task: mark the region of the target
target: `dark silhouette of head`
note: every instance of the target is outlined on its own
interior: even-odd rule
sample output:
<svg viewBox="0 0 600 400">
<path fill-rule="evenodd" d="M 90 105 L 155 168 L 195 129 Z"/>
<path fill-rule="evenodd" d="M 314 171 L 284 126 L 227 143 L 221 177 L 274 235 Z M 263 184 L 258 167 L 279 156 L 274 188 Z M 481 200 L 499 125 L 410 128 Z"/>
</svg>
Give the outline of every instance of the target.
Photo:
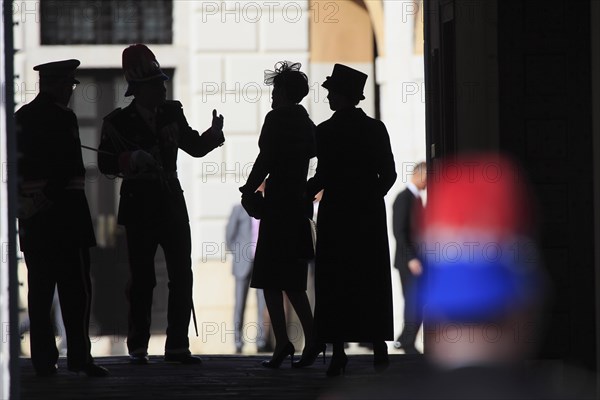
<svg viewBox="0 0 600 400">
<path fill-rule="evenodd" d="M 166 99 L 166 90 L 164 82 L 170 78 L 162 71 L 158 62 L 154 54 L 148 47 L 143 44 L 135 44 L 126 48 L 122 54 L 122 66 L 128 86 L 125 96 L 129 96 L 134 95 L 137 101 L 151 107 L 155 107 L 161 103 Z"/>
<path fill-rule="evenodd" d="M 321 86 L 329 90 L 328 99 L 330 103 L 330 108 L 335 111 L 343 108 L 356 106 L 360 101 L 365 99 L 364 93 L 364 88 L 368 75 L 342 64 L 335 64 L 332 75 L 328 77 Z"/>
<path fill-rule="evenodd" d="M 74 77 L 75 71 L 80 64 L 80 61 L 75 59 L 66 60 L 51 62 L 35 66 L 33 69 L 39 72 L 40 82 L 40 92 L 45 93 L 53 97 L 59 104 L 67 105 L 69 101 L 76 84 L 81 83 Z"/>
<path fill-rule="evenodd" d="M 307 75 L 300 71 L 301 63 L 292 63 L 288 61 L 281 61 L 276 64 L 274 71 L 265 70 L 265 84 L 274 86 L 273 95 L 273 101 L 272 108 L 277 108 L 281 106 L 297 104 L 308 94 L 309 90 L 308 80 Z"/>
</svg>

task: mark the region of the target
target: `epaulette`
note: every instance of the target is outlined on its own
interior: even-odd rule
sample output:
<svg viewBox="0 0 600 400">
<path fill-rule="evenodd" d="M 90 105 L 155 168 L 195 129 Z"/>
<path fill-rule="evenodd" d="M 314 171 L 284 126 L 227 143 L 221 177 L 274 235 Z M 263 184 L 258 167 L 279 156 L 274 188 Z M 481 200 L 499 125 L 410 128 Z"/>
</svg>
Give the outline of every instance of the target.
<svg viewBox="0 0 600 400">
<path fill-rule="evenodd" d="M 122 111 L 122 108 L 118 107 L 120 108 L 117 108 L 108 114 L 102 119 L 107 120 L 111 119 L 117 115 Z"/>
</svg>

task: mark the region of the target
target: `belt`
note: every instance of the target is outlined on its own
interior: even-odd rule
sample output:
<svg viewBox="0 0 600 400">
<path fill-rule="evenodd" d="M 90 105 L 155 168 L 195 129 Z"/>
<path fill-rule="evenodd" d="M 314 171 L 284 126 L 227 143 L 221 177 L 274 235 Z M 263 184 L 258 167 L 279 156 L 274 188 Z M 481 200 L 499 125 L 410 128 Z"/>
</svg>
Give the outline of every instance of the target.
<svg viewBox="0 0 600 400">
<path fill-rule="evenodd" d="M 22 194 L 26 195 L 31 194 L 42 191 L 48 183 L 48 179 L 42 179 L 40 180 L 32 180 L 23 182 L 20 186 L 20 190 Z M 65 189 L 70 190 L 84 190 L 85 186 L 85 177 L 81 176 L 82 177 L 74 177 L 69 180 L 66 184 Z"/>
<path fill-rule="evenodd" d="M 131 174 L 124 177 L 124 180 L 150 180 L 173 179 L 177 179 L 178 175 L 176 171 L 170 172 L 146 172 Z"/>
</svg>

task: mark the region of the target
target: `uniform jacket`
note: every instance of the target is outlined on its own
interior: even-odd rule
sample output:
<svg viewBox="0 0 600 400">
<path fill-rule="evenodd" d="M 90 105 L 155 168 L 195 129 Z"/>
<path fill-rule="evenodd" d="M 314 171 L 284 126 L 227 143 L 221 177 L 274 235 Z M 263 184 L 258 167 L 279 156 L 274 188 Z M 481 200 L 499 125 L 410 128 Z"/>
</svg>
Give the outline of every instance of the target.
<svg viewBox="0 0 600 400">
<path fill-rule="evenodd" d="M 19 154 L 19 191 L 22 199 L 42 193 L 50 201 L 49 205 L 28 218 L 19 217 L 19 231 L 21 250 L 26 251 L 40 248 L 55 247 L 89 247 L 95 245 L 94 230 L 84 189 L 85 169 L 82 158 L 77 118 L 72 110 L 57 103 L 47 94 L 41 92 L 34 100 L 17 111 L 15 115 L 17 128 L 17 143 Z"/>
<path fill-rule="evenodd" d="M 188 220 L 188 216 L 182 189 L 176 174 L 178 149 L 182 149 L 193 157 L 202 157 L 224 142 L 223 136 L 212 133 L 210 128 L 201 135 L 190 127 L 184 115 L 181 103 L 177 101 L 167 101 L 157 109 L 156 130 L 151 129 L 138 111 L 134 100 L 127 108 L 115 110 L 104 118 L 100 148 L 98 159 L 100 171 L 108 175 L 123 175 L 124 179 L 121 187 L 118 220 L 119 224 L 150 224 L 160 218 Z M 160 170 L 148 173 L 135 174 L 130 171 L 129 164 L 131 153 L 136 150 L 143 150 L 151 154 L 159 163 Z"/>
</svg>

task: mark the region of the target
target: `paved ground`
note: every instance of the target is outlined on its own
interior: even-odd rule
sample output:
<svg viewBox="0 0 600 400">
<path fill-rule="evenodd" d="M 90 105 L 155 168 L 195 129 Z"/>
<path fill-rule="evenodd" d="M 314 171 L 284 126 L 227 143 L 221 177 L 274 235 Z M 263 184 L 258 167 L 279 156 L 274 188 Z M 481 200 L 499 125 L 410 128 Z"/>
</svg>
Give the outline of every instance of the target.
<svg viewBox="0 0 600 400">
<path fill-rule="evenodd" d="M 378 382 L 384 380 L 388 382 L 398 376 L 406 378 L 418 373 L 424 366 L 422 356 L 390 355 L 391 367 L 382 374 L 375 373 L 372 366 L 372 355 L 351 355 L 345 377 L 329 378 L 325 376 L 326 366 L 321 361 L 306 369 L 291 369 L 288 362 L 278 370 L 265 369 L 259 362 L 269 356 L 251 356 L 205 355 L 201 366 L 186 366 L 163 363 L 160 357 L 151 357 L 151 364 L 144 366 L 131 366 L 126 357 L 106 357 L 96 358 L 97 363 L 110 369 L 112 375 L 107 378 L 89 378 L 83 375 L 77 375 L 66 371 L 65 359 L 60 359 L 58 375 L 47 378 L 39 378 L 35 376 L 29 359 L 21 358 L 21 399 L 116 399 L 161 398 L 165 399 L 196 398 L 220 399 L 225 398 L 297 399 L 336 398 L 335 394 L 353 387 L 377 386 Z"/>
</svg>

